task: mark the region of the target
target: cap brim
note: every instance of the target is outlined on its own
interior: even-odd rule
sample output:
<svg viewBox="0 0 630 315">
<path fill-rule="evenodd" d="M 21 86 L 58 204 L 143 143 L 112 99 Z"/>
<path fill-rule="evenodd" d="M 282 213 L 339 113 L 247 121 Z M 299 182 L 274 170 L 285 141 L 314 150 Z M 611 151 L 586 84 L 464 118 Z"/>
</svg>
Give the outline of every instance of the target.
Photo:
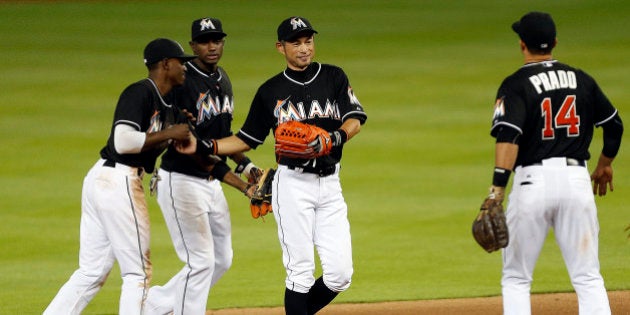
<svg viewBox="0 0 630 315">
<path fill-rule="evenodd" d="M 303 36 L 310 36 L 313 34 L 318 33 L 316 30 L 312 29 L 304 29 L 297 32 L 291 34 L 284 39 L 286 41 L 288 41 L 296 39 Z"/>
<path fill-rule="evenodd" d="M 194 59 L 198 57 L 197 56 L 191 55 L 182 55 L 184 56 L 172 57 L 175 58 L 182 60 L 184 62 L 186 62 Z"/>
<path fill-rule="evenodd" d="M 512 30 L 518 34 L 520 34 L 519 29 L 520 31 L 520 21 L 517 21 L 513 23 L 511 27 L 512 27 Z"/>
<path fill-rule="evenodd" d="M 227 34 L 222 32 L 207 32 L 196 35 L 192 40 L 195 41 L 200 38 L 204 37 L 215 38 L 222 38 L 227 36 Z"/>
</svg>

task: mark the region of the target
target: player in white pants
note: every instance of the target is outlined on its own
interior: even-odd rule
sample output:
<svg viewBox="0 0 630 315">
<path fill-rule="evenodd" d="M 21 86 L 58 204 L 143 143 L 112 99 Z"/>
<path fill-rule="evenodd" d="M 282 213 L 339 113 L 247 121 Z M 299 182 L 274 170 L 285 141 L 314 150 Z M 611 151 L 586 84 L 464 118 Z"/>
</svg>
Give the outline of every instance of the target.
<svg viewBox="0 0 630 315">
<path fill-rule="evenodd" d="M 225 161 L 227 157 L 208 159 L 180 154 L 171 146 L 162 157 L 157 186 L 157 198 L 177 254 L 185 266 L 164 285 L 151 287 L 146 302 L 146 315 L 173 313 L 179 315 L 205 314 L 209 291 L 229 268 L 232 262 L 231 226 L 229 209 L 220 181 L 234 187 L 250 197 L 254 188 L 231 171 Z M 193 114 L 196 135 L 204 139 L 211 139 L 231 135 L 232 112 L 234 107 L 232 85 L 224 69 L 217 64 L 222 57 L 226 35 L 219 19 L 208 17 L 192 21 L 190 47 L 198 57 L 187 63 L 188 74 L 184 85 L 171 94 L 177 107 Z M 236 172 L 243 173 L 249 178 L 260 171 L 245 155 L 241 153 L 229 157 L 237 163 Z"/>
<path fill-rule="evenodd" d="M 611 312 L 604 282 L 599 270 L 598 245 L 599 226 L 594 194 L 605 195 L 609 187 L 612 192 L 612 163 L 619 149 L 623 132 L 623 125 L 616 109 L 604 94 L 594 79 L 583 71 L 553 59 L 552 52 L 557 43 L 555 23 L 549 14 L 542 12 L 529 12 L 511 26 L 520 37 L 519 45 L 524 58 L 524 65 L 503 80 L 496 97 L 491 133 L 496 138 L 495 153 L 495 166 L 491 191 L 496 200 L 502 202 L 511 171 L 515 173 L 506 213 L 510 241 L 503 251 L 503 265 L 502 290 L 504 315 L 531 315 L 530 292 L 534 268 L 548 232 L 552 228 L 577 295 L 580 315 L 607 315 Z M 603 128 L 603 146 L 596 166 L 590 177 L 586 165 L 591 156 L 589 150 L 595 127 Z"/>
<path fill-rule="evenodd" d="M 149 77 L 130 85 L 121 93 L 116 108 L 110 135 L 106 145 L 100 152 L 101 157 L 89 171 L 83 182 L 81 209 L 79 267 L 62 287 L 44 312 L 48 315 L 80 314 L 104 284 L 115 261 L 119 263 L 122 280 L 119 314 L 140 315 L 152 275 L 149 245 L 150 241 L 149 216 L 142 181 L 144 171 L 153 172 L 156 160 L 171 140 L 186 140 L 190 132 L 187 124 L 175 124 L 173 107 L 164 101 L 163 96 L 175 86 L 184 83 L 186 67 L 182 64 L 195 56 L 187 56 L 179 44 L 169 39 L 156 39 L 147 45 L 144 52 L 145 63 L 149 71 Z"/>
<path fill-rule="evenodd" d="M 277 30 L 278 40 L 276 44 L 277 51 L 283 55 L 287 64 L 285 70 L 266 81 L 258 90 L 251 105 L 245 122 L 237 134 L 214 141 L 197 141 L 191 139 L 190 145 L 178 148 L 183 152 L 196 152 L 200 154 L 233 154 L 255 148 L 263 143 L 270 130 L 275 131 L 280 124 L 293 120 L 315 125 L 329 132 L 332 148 L 330 154 L 312 159 L 292 158 L 276 154 L 278 165 L 274 178 L 272 192 L 272 206 L 278 229 L 278 235 L 283 253 L 283 261 L 286 271 L 284 304 L 287 315 L 314 314 L 326 306 L 341 292 L 345 291 L 350 285 L 353 272 L 351 238 L 346 205 L 339 180 L 339 171 L 344 145 L 359 132 L 367 117 L 343 70 L 336 66 L 313 62 L 315 50 L 314 37 L 315 31 L 307 19 L 295 16 L 283 20 Z M 324 275 L 314 280 L 315 263 L 314 249 L 318 252 Z"/>
</svg>

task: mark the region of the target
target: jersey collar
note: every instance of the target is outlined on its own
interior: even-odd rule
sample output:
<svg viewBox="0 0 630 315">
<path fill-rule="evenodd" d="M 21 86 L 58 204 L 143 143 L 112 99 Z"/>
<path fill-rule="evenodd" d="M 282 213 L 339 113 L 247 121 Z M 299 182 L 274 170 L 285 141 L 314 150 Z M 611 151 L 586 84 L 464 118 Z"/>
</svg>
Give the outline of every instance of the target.
<svg viewBox="0 0 630 315">
<path fill-rule="evenodd" d="M 305 85 L 309 84 L 314 81 L 320 72 L 321 68 L 321 64 L 316 62 L 312 62 L 304 71 L 298 71 L 292 70 L 288 68 L 284 70 L 283 74 L 290 81 L 300 85 Z"/>
</svg>

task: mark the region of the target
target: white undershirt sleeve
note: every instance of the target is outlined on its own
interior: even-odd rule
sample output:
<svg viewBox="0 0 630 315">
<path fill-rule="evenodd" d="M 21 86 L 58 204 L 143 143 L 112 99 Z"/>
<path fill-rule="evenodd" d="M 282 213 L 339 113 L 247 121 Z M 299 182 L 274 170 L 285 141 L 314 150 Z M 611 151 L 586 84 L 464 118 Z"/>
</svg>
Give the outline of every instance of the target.
<svg viewBox="0 0 630 315">
<path fill-rule="evenodd" d="M 146 135 L 144 132 L 140 132 L 136 130 L 131 126 L 124 124 L 119 124 L 115 126 L 114 135 L 114 143 L 115 149 L 118 154 L 133 154 L 140 153 L 144 144 L 146 139 Z"/>
</svg>

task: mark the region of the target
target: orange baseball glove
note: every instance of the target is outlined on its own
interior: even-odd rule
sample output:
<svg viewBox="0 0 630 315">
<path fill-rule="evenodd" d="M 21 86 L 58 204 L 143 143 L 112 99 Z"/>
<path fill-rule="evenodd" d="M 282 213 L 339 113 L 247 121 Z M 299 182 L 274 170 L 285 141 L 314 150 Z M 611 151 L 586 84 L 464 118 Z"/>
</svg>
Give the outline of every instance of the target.
<svg viewBox="0 0 630 315">
<path fill-rule="evenodd" d="M 275 153 L 282 157 L 305 159 L 312 159 L 329 154 L 332 148 L 332 143 L 330 135 L 327 131 L 319 127 L 297 121 L 289 121 L 279 125 L 276 129 L 275 134 Z"/>
</svg>

